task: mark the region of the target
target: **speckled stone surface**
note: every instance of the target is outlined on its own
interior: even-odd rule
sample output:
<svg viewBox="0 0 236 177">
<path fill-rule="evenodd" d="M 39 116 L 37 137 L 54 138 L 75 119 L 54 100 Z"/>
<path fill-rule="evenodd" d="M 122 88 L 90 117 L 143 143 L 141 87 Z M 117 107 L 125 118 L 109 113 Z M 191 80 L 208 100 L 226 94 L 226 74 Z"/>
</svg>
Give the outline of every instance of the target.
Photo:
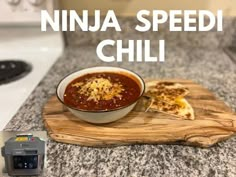
<svg viewBox="0 0 236 177">
<path fill-rule="evenodd" d="M 62 177 L 71 177 L 76 176 L 81 177 L 106 176 L 104 177 L 119 176 L 131 177 L 148 176 L 152 177 L 161 176 L 171 177 L 180 176 L 186 176 L 191 177 L 202 176 L 206 176 L 210 177 L 215 176 L 236 176 L 236 136 L 226 141 L 222 142 L 211 148 L 206 149 L 176 145 L 142 145 L 122 146 L 110 148 L 91 148 L 54 142 L 49 137 L 48 146 L 48 152 L 47 167 L 43 176 Z M 205 44 L 197 46 L 183 45 L 171 45 L 166 48 L 166 61 L 163 63 L 131 63 L 127 62 L 127 56 L 124 57 L 124 61 L 120 63 L 111 63 L 107 64 L 99 60 L 96 55 L 96 47 L 92 45 L 82 46 L 78 46 L 74 44 L 67 48 L 62 56 L 56 63 L 34 91 L 19 111 L 9 123 L 4 130 L 43 130 L 42 115 L 41 116 L 43 106 L 47 101 L 49 97 L 55 94 L 56 85 L 63 76 L 73 71 L 88 67 L 101 65 L 125 67 L 135 71 L 145 78 L 177 78 L 190 79 L 201 84 L 215 93 L 218 98 L 222 100 L 236 112 L 236 65 L 224 51 L 221 47 L 204 47 Z M 106 50 L 106 54 L 115 54 L 115 49 L 110 48 Z M 154 45 L 151 53 L 155 56 L 157 55 L 157 49 Z"/>
</svg>

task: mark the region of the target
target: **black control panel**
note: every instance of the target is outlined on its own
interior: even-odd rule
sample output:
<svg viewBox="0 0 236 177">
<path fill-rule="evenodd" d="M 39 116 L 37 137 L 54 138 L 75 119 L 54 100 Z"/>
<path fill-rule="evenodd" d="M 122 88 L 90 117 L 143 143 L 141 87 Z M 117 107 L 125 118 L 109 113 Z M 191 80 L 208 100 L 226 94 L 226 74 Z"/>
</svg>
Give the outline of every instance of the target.
<svg viewBox="0 0 236 177">
<path fill-rule="evenodd" d="M 38 166 L 38 156 L 36 155 L 30 155 L 26 156 L 13 156 L 13 165 L 14 169 L 36 169 Z"/>
</svg>

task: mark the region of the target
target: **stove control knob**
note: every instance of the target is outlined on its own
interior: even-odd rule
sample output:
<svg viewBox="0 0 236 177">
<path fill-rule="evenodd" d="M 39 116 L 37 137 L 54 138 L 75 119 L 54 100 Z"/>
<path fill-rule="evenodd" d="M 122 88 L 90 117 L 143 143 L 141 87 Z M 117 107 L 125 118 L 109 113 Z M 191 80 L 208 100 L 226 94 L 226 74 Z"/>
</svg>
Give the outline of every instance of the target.
<svg viewBox="0 0 236 177">
<path fill-rule="evenodd" d="M 28 2 L 34 6 L 39 6 L 46 0 L 28 0 Z"/>
<path fill-rule="evenodd" d="M 19 4 L 21 0 L 7 0 L 7 3 L 14 6 L 14 5 L 18 5 Z"/>
</svg>

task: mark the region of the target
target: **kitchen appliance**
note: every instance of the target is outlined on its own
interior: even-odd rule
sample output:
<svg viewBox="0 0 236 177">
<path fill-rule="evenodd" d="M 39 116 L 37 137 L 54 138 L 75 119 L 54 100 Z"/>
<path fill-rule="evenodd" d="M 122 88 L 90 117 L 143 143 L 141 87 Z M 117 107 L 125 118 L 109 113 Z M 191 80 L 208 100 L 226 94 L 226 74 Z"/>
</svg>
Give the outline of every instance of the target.
<svg viewBox="0 0 236 177">
<path fill-rule="evenodd" d="M 25 62 L 24 61 L 10 60 L 2 60 L 4 61 L 0 61 L 0 85 L 3 84 L 19 79 L 22 77 L 23 77 L 31 71 L 31 66 Z"/>
<path fill-rule="evenodd" d="M 2 156 L 4 157 L 5 161 L 5 167 L 8 174 L 12 176 L 33 175 L 39 175 L 42 171 L 44 166 L 45 148 L 45 142 L 38 137 L 35 137 L 31 134 L 20 134 L 15 137 L 11 138 L 5 142 L 5 146 L 1 148 L 2 152 Z"/>
<path fill-rule="evenodd" d="M 49 28 L 46 32 L 41 32 L 40 21 L 40 14 L 42 9 L 47 10 L 49 14 L 53 14 L 53 10 L 58 8 L 56 0 L 0 0 L 0 130 L 2 130 L 15 114 L 24 102 L 62 53 L 64 48 L 63 36 L 61 32 L 55 32 Z"/>
</svg>

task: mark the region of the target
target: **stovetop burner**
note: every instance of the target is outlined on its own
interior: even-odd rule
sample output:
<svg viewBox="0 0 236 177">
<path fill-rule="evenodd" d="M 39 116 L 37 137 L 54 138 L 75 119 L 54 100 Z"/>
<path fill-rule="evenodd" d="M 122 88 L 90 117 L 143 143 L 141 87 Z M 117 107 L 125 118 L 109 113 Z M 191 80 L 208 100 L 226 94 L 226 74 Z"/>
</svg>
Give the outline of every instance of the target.
<svg viewBox="0 0 236 177">
<path fill-rule="evenodd" d="M 19 79 L 25 76 L 30 72 L 32 68 L 31 65 L 23 61 L 19 60 L 2 60 L 4 61 L 0 61 L 0 85 L 3 84 L 5 84 Z"/>
</svg>

